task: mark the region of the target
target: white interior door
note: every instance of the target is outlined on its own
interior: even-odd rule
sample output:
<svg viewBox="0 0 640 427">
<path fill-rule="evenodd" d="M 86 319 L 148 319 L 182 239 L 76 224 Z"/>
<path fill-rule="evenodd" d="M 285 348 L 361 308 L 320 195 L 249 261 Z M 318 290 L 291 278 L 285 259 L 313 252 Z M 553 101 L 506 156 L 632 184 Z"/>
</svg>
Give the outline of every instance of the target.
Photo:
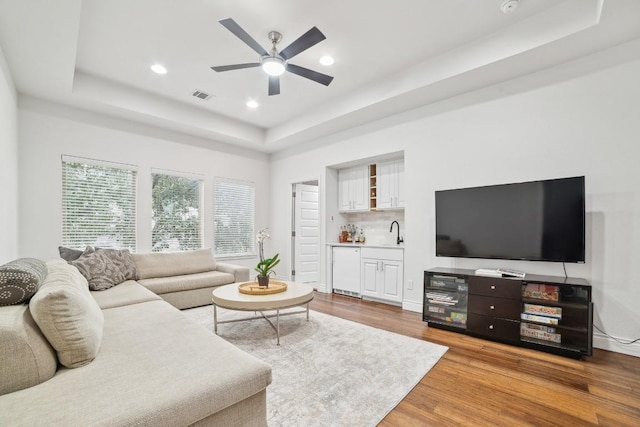
<svg viewBox="0 0 640 427">
<path fill-rule="evenodd" d="M 295 184 L 295 205 L 294 209 L 295 221 L 294 227 L 295 235 L 294 244 L 295 248 L 294 263 L 294 279 L 296 282 L 312 284 L 319 281 L 320 250 L 319 245 L 319 199 L 318 186 L 302 184 Z"/>
</svg>

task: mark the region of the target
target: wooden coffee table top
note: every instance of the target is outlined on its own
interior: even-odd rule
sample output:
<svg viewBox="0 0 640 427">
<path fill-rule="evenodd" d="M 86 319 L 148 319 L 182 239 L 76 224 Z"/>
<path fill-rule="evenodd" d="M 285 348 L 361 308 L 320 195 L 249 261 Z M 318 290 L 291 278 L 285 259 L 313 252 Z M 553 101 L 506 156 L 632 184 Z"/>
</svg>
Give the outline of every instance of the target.
<svg viewBox="0 0 640 427">
<path fill-rule="evenodd" d="M 252 295 L 240 293 L 238 289 L 238 283 L 221 286 L 213 290 L 212 295 L 212 303 L 219 307 L 235 310 L 253 310 L 257 311 L 266 310 L 272 310 L 301 305 L 306 303 L 312 300 L 314 295 L 312 286 L 305 284 L 293 282 L 286 282 L 288 286 L 286 291 L 274 294 L 262 295 Z"/>
</svg>

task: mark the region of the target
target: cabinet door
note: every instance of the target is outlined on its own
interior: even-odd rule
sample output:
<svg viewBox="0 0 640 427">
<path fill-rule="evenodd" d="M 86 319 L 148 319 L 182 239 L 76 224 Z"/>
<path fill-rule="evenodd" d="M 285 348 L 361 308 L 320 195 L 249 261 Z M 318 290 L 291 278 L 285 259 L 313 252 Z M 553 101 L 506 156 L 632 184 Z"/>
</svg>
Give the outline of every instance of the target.
<svg viewBox="0 0 640 427">
<path fill-rule="evenodd" d="M 338 183 L 339 211 L 343 212 L 358 211 L 365 211 L 369 209 L 369 185 L 368 166 L 364 165 L 338 171 Z"/>
<path fill-rule="evenodd" d="M 401 208 L 405 208 L 405 200 L 404 193 L 405 195 L 404 186 L 405 177 L 404 168 L 404 160 L 397 160 L 396 163 L 396 207 Z"/>
<path fill-rule="evenodd" d="M 393 160 L 376 164 L 377 174 L 377 207 L 380 209 L 399 209 L 404 208 L 405 203 L 404 198 L 404 160 Z"/>
<path fill-rule="evenodd" d="M 389 209 L 393 207 L 393 199 L 395 192 L 393 188 L 395 183 L 394 172 L 395 167 L 393 161 L 389 161 L 376 164 L 377 176 L 377 209 Z"/>
<path fill-rule="evenodd" d="M 352 181 L 351 179 L 352 186 L 351 188 L 352 210 L 369 210 L 369 169 L 367 165 L 359 166 L 352 169 Z"/>
<path fill-rule="evenodd" d="M 379 260 L 373 259 L 367 259 L 363 258 L 361 262 L 362 295 L 377 297 L 378 295 L 378 280 Z"/>
<path fill-rule="evenodd" d="M 381 297 L 387 300 L 401 302 L 402 300 L 403 272 L 403 263 L 394 261 L 383 261 L 381 275 L 382 275 L 381 288 Z"/>
<path fill-rule="evenodd" d="M 339 170 L 338 178 L 338 182 L 339 188 L 338 187 L 339 199 L 339 211 L 348 211 L 352 210 L 351 190 L 353 178 L 353 170 L 349 169 Z"/>
</svg>

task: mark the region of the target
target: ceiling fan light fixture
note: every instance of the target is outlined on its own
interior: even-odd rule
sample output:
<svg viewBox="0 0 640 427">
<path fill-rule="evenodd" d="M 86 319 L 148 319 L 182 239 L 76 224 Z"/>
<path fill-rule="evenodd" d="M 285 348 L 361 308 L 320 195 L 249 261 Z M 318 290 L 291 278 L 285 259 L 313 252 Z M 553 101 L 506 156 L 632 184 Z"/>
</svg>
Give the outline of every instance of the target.
<svg viewBox="0 0 640 427">
<path fill-rule="evenodd" d="M 271 76 L 278 76 L 282 75 L 285 71 L 286 67 L 285 62 L 282 58 L 275 56 L 268 56 L 262 58 L 261 63 L 262 68 L 265 73 Z"/>
<path fill-rule="evenodd" d="M 162 75 L 167 74 L 167 68 L 162 65 L 157 63 L 155 64 L 154 64 L 150 67 L 151 69 L 154 73 Z"/>
<path fill-rule="evenodd" d="M 319 61 L 320 63 L 321 64 L 325 66 L 330 66 L 334 64 L 334 62 L 335 62 L 333 57 L 329 55 L 325 55 L 321 57 Z"/>
</svg>

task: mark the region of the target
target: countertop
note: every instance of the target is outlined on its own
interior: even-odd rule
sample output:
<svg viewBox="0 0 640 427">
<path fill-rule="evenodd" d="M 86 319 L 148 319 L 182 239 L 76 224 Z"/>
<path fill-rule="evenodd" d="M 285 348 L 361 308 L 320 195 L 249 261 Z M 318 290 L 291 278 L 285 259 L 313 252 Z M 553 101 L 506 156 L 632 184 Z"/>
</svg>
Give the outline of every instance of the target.
<svg viewBox="0 0 640 427">
<path fill-rule="evenodd" d="M 405 249 L 403 244 L 398 245 L 396 244 L 371 244 L 364 242 L 366 243 L 327 243 L 326 246 L 339 247 L 359 247 L 374 248 L 395 249 Z"/>
</svg>

